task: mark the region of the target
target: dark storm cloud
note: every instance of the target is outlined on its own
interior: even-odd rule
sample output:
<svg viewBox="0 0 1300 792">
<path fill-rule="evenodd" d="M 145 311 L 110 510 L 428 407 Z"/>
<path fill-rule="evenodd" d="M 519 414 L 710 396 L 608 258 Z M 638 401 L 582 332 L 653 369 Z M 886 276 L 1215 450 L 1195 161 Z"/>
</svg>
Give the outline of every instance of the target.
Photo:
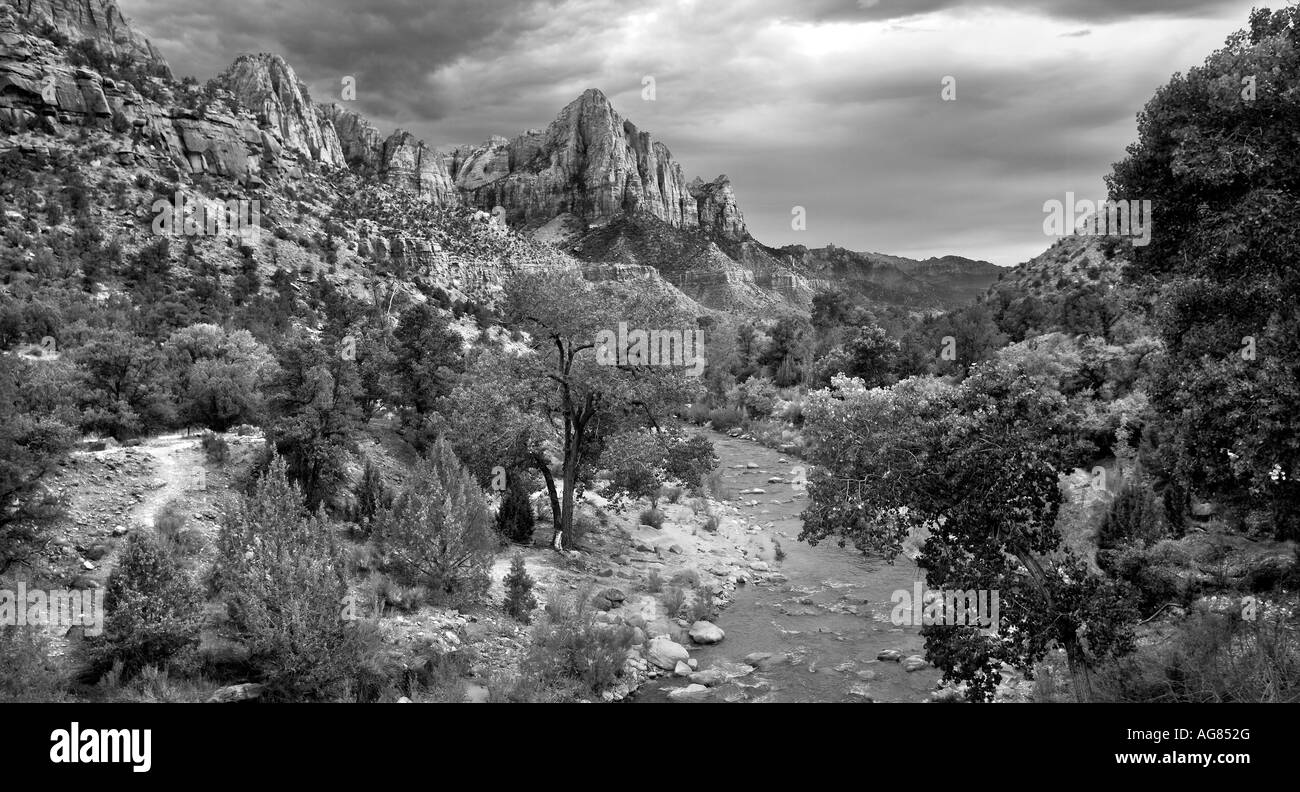
<svg viewBox="0 0 1300 792">
<path fill-rule="evenodd" d="M 1164 16 L 1189 17 L 1211 14 L 1223 6 L 1221 0 L 814 0 L 796 13 L 820 20 L 851 20 L 856 19 L 889 20 L 943 11 L 961 11 L 992 8 L 1032 13 L 1059 19 L 1104 23 L 1143 17 Z M 774 8 L 785 4 L 771 3 Z"/>
<path fill-rule="evenodd" d="M 124 0 L 123 9 L 169 58 L 176 72 L 205 79 L 219 73 L 240 53 L 265 51 L 281 54 L 315 91 L 319 102 L 336 99 L 343 75 L 353 75 L 356 79 L 361 110 L 380 116 L 437 117 L 451 110 L 428 84 L 428 75 L 460 58 L 474 58 L 508 50 L 518 36 L 548 19 L 554 4 L 537 0 L 504 3 L 473 0 L 364 0 L 297 0 L 213 2 L 209 0 Z"/>
</svg>

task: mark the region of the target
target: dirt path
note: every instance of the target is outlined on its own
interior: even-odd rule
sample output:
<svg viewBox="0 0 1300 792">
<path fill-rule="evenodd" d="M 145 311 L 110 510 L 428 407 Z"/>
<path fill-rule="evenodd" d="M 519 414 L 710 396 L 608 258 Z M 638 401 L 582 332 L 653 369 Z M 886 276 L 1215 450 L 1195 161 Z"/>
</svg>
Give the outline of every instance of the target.
<svg viewBox="0 0 1300 792">
<path fill-rule="evenodd" d="M 195 495 L 201 498 L 206 490 L 207 476 L 198 437 L 172 434 L 152 438 L 137 448 L 153 458 L 154 464 L 155 488 L 132 510 L 131 517 L 136 523 L 152 526 L 160 509 L 169 501 Z"/>
</svg>

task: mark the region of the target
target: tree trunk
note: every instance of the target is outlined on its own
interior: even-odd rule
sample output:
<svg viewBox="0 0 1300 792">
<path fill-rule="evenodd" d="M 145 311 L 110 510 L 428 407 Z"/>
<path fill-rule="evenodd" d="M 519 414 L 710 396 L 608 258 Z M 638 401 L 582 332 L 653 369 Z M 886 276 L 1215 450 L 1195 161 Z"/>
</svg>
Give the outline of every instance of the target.
<svg viewBox="0 0 1300 792">
<path fill-rule="evenodd" d="M 578 463 L 576 458 L 566 458 L 563 479 L 564 490 L 561 494 L 562 499 L 561 524 L 557 527 L 561 532 L 561 546 L 565 549 L 572 549 L 575 543 L 572 529 L 575 507 L 575 497 Z"/>
<path fill-rule="evenodd" d="M 545 482 L 552 511 L 553 533 L 552 542 L 554 546 L 556 538 L 559 534 L 561 523 L 561 506 L 553 475 L 545 459 L 537 454 L 533 459 L 535 467 L 539 470 Z"/>
<path fill-rule="evenodd" d="M 1083 655 L 1082 648 L 1076 641 L 1067 641 L 1065 646 L 1068 666 L 1071 677 L 1076 703 L 1089 703 L 1092 698 L 1092 691 L 1090 669 L 1086 659 Z"/>
<path fill-rule="evenodd" d="M 1075 633 L 1071 632 L 1068 636 L 1057 635 L 1066 652 L 1067 662 L 1076 701 L 1087 702 L 1091 700 L 1092 693 L 1090 671 L 1083 649 Z M 1031 554 L 1017 550 L 1012 551 L 1026 568 L 1032 581 L 1048 602 L 1049 609 L 1054 610 L 1054 602 L 1046 582 L 1046 575 L 1038 559 Z"/>
</svg>

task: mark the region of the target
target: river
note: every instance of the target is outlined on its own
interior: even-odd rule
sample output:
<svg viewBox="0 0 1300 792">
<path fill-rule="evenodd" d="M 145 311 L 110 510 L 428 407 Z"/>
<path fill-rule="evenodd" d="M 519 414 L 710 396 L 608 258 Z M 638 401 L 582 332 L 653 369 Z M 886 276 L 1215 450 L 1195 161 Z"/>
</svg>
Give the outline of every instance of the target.
<svg viewBox="0 0 1300 792">
<path fill-rule="evenodd" d="M 773 655 L 758 670 L 717 687 L 697 700 L 774 702 L 923 701 L 933 691 L 941 675 L 931 667 L 908 673 L 899 662 L 876 660 L 881 650 L 894 649 L 906 655 L 924 655 L 920 627 L 895 627 L 890 621 L 891 595 L 899 589 L 910 591 L 923 574 L 911 560 L 901 556 L 891 565 L 831 542 L 812 547 L 798 539 L 807 498 L 788 483 L 801 461 L 755 443 L 710 432 L 728 488 L 742 518 L 763 528 L 754 538 L 761 541 L 777 540 L 785 554 L 784 560 L 769 562 L 787 581 L 739 586 L 731 603 L 715 621 L 726 632 L 725 640 L 711 647 L 689 647 L 701 670 L 741 662 L 753 652 Z M 636 694 L 636 701 L 665 701 L 670 690 L 687 685 L 687 680 L 662 677 L 645 686 Z M 739 495 L 741 489 L 764 488 L 765 494 Z M 787 483 L 766 482 L 777 475 Z"/>
</svg>

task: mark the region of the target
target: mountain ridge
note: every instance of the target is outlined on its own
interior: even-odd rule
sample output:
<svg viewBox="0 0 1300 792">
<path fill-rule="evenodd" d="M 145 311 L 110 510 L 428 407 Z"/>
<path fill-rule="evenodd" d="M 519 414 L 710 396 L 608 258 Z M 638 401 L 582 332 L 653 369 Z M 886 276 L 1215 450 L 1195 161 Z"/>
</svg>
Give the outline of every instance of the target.
<svg viewBox="0 0 1300 792">
<path fill-rule="evenodd" d="M 544 129 L 528 129 L 513 138 L 494 136 L 479 144 L 437 148 L 398 128 L 386 137 L 363 115 L 336 103 L 318 104 L 284 58 L 273 53 L 242 54 L 208 84 L 170 82 L 170 69 L 148 39 L 130 27 L 113 0 L 5 0 L 17 23 L 0 23 L 0 37 L 16 57 L 0 62 L 0 120 L 8 127 L 57 133 L 66 126 L 108 124 L 128 130 L 130 142 L 115 153 L 120 162 L 172 168 L 193 176 L 221 175 L 256 189 L 269 178 L 302 179 L 305 169 L 347 169 L 423 198 L 438 206 L 500 211 L 511 226 L 562 247 L 589 264 L 651 266 L 705 307 L 753 314 L 779 308 L 806 312 L 816 291 L 844 286 L 864 297 L 925 310 L 943 310 L 981 291 L 994 279 L 984 263 L 953 255 L 923 262 L 880 254 L 854 254 L 856 266 L 844 265 L 839 248 L 768 247 L 751 237 L 728 176 L 690 179 L 667 146 L 620 114 L 601 91 L 591 87 L 564 107 Z M 39 33 L 47 29 L 66 30 L 100 48 L 148 63 L 158 76 L 142 77 L 130 69 L 102 74 L 39 45 Z M 683 260 L 665 260 L 665 251 L 690 252 Z M 51 99 L 42 82 L 52 80 L 57 88 Z M 650 230 L 647 218 L 663 225 Z"/>
</svg>

